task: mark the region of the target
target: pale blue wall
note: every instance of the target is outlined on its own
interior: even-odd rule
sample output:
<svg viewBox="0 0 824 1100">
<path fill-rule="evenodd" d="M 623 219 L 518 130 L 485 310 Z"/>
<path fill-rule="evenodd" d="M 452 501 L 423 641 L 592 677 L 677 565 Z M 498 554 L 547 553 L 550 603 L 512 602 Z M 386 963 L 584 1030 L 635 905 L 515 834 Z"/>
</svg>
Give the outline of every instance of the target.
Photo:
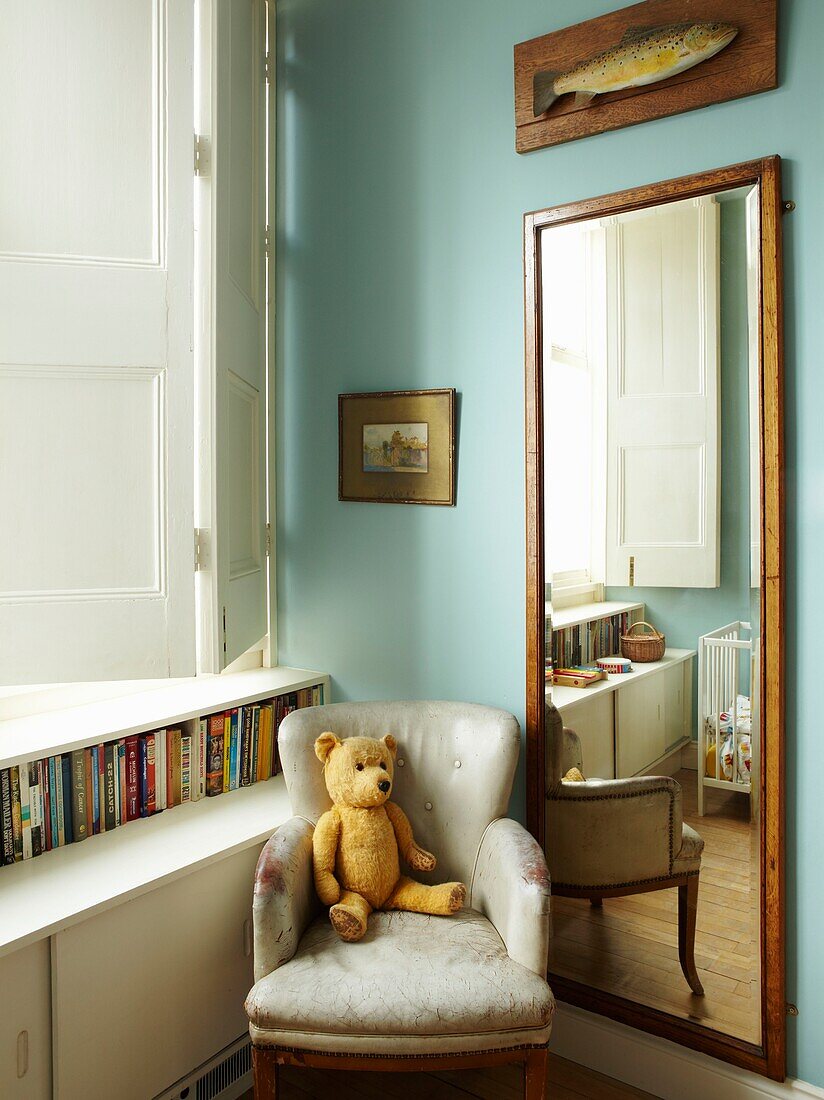
<svg viewBox="0 0 824 1100">
<path fill-rule="evenodd" d="M 280 655 L 282 662 L 330 670 L 337 698 L 446 696 L 491 702 L 524 715 L 523 318 L 520 216 L 528 210 L 776 152 L 785 158 L 785 192 L 799 207 L 786 223 L 788 618 L 787 780 L 789 996 L 801 1011 L 789 1024 L 791 1073 L 824 1085 L 824 873 L 819 855 L 822 821 L 820 704 L 817 696 L 824 504 L 824 341 L 822 204 L 824 161 L 820 51 L 824 35 L 824 2 L 801 0 L 781 4 L 780 90 L 519 157 L 513 151 L 512 44 L 615 8 L 613 0 L 279 0 L 278 423 L 278 530 Z M 461 391 L 457 508 L 341 504 L 337 500 L 337 392 L 446 385 Z M 521 782 L 514 806 L 523 806 Z"/>
</svg>

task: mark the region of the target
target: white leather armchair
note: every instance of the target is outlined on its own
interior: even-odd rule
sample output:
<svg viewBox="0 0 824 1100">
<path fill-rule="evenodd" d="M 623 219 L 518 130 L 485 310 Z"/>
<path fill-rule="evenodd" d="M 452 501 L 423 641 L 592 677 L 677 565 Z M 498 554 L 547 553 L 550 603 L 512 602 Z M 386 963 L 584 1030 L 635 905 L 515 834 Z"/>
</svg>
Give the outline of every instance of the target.
<svg viewBox="0 0 824 1100">
<path fill-rule="evenodd" d="M 547 1047 L 555 1003 L 546 980 L 550 885 L 541 846 L 520 825 L 505 816 L 520 748 L 520 728 L 513 716 L 493 708 L 450 702 L 336 704 L 294 712 L 281 724 L 279 738 L 281 760 L 295 816 L 277 830 L 263 850 L 257 867 L 253 908 L 255 984 L 246 1001 L 252 1039 L 256 1098 L 277 1096 L 278 1064 L 354 1069 L 429 1070 L 522 1061 L 525 1065 L 525 1096 L 530 1100 L 544 1097 Z M 469 887 L 466 908 L 450 918 L 403 912 L 373 913 L 364 939 L 350 944 L 339 939 L 315 895 L 312 872 L 312 837 L 315 821 L 331 805 L 312 745 L 328 729 L 342 737 L 394 735 L 399 743 L 392 798 L 406 811 L 418 840 L 439 858 L 435 872 L 415 876 L 424 881 L 462 880 Z"/>
<path fill-rule="evenodd" d="M 547 785 L 546 850 L 552 881 L 552 893 L 558 896 L 589 898 L 594 905 L 601 906 L 604 898 L 677 887 L 678 895 L 679 960 L 685 977 L 695 995 L 704 993 L 695 965 L 694 948 L 699 878 L 704 840 L 682 820 L 681 786 L 669 776 L 643 776 L 614 780 L 567 781 L 563 778 L 572 767 L 586 775 L 579 737 L 571 730 L 565 729 L 559 712 L 549 701 L 546 706 Z"/>
</svg>

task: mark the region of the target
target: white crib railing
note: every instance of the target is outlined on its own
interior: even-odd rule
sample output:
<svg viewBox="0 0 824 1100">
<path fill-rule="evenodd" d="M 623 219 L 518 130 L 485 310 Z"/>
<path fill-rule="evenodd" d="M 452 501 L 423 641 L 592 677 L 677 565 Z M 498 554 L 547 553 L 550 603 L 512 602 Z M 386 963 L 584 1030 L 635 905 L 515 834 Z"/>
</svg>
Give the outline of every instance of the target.
<svg viewBox="0 0 824 1100">
<path fill-rule="evenodd" d="M 750 623 L 741 621 L 731 623 L 699 638 L 698 666 L 698 811 L 700 816 L 704 816 L 704 792 L 706 787 L 736 790 L 750 794 L 752 787 L 751 779 L 742 778 L 738 766 L 740 741 L 745 736 L 750 736 L 751 760 L 755 762 L 755 710 L 751 703 L 751 731 L 739 731 L 737 699 L 741 692 L 742 658 L 749 662 L 750 683 L 749 694 L 754 700 L 755 672 L 753 665 L 753 647 L 751 638 L 742 638 L 741 633 L 751 631 Z M 731 735 L 733 749 L 732 777 L 728 779 L 723 776 L 722 747 Z M 715 776 L 706 776 L 707 750 L 715 744 Z M 721 713 L 729 714 L 732 725 L 732 734 L 721 730 Z"/>
</svg>

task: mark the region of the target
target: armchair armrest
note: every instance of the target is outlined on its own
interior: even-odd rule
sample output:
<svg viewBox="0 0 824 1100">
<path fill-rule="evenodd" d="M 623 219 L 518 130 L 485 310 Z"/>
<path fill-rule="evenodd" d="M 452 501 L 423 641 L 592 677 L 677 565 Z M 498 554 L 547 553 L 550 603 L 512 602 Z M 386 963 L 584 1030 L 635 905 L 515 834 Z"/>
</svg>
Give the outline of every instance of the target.
<svg viewBox="0 0 824 1100">
<path fill-rule="evenodd" d="M 253 907 L 254 945 L 254 975 L 257 982 L 293 957 L 301 937 L 318 908 L 312 872 L 312 840 L 314 826 L 305 818 L 293 817 L 277 829 L 263 849 L 256 866 Z"/>
<path fill-rule="evenodd" d="M 497 929 L 511 958 L 542 977 L 546 977 L 550 924 L 550 880 L 544 855 L 539 845 L 523 826 L 510 819 L 495 819 L 485 830 L 477 853 L 470 895 L 470 905 L 484 914 Z"/>
<path fill-rule="evenodd" d="M 683 823 L 680 785 L 669 776 L 642 776 L 626 779 L 559 783 L 547 795 L 547 858 L 555 886 L 581 889 L 619 887 L 668 877 L 673 874 L 673 864 L 682 844 Z"/>
</svg>

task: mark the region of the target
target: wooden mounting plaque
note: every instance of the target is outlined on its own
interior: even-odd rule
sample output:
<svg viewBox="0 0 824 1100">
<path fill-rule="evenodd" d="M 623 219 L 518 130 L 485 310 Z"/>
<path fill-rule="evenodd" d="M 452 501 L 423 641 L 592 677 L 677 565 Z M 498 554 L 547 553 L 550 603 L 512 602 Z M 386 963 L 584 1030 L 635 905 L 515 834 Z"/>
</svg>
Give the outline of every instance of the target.
<svg viewBox="0 0 824 1100">
<path fill-rule="evenodd" d="M 648 0 L 514 46 L 516 151 L 521 153 L 775 88 L 777 84 L 777 0 Z M 654 84 L 598 95 L 589 105 L 574 107 L 572 95 L 563 95 L 546 113 L 536 118 L 533 113 L 533 76 L 542 69 L 562 72 L 618 44 L 629 27 L 715 21 L 729 22 L 740 28 L 736 39 L 720 53 L 684 72 Z"/>
</svg>

